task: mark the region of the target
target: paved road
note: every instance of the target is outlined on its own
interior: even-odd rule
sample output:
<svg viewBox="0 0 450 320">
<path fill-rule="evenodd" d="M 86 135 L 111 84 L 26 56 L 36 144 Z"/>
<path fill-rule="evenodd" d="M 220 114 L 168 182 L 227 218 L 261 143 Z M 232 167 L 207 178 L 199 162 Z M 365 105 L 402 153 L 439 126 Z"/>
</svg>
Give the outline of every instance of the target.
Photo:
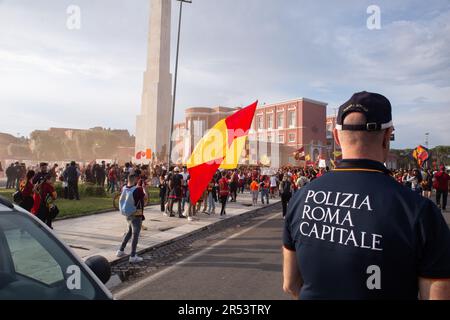
<svg viewBox="0 0 450 320">
<path fill-rule="evenodd" d="M 282 225 L 283 221 L 277 207 L 272 213 L 256 218 L 241 231 L 211 240 L 206 239 L 194 254 L 158 272 L 128 286 L 115 293 L 118 299 L 210 299 L 214 300 L 229 299 L 290 299 L 283 293 L 281 285 L 281 247 Z"/>
</svg>

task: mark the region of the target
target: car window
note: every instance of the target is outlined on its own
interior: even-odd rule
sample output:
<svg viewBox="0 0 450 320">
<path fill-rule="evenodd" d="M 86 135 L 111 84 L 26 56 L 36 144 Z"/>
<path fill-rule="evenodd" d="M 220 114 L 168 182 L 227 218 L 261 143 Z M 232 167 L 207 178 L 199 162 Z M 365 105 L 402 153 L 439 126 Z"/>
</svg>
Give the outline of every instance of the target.
<svg viewBox="0 0 450 320">
<path fill-rule="evenodd" d="M 105 295 L 74 257 L 60 244 L 58 240 L 51 236 L 46 229 L 26 214 L 16 212 L 6 213 L 2 212 L 0 216 L 0 300 L 7 299 L 95 299 L 98 292 L 102 298 Z"/>
<path fill-rule="evenodd" d="M 62 272 L 61 267 L 44 247 L 34 238 L 27 232 L 19 229 L 12 229 L 5 232 L 5 236 L 8 243 L 12 259 L 14 263 L 14 267 L 16 272 L 42 282 L 48 285 L 51 285 L 65 279 Z"/>
</svg>

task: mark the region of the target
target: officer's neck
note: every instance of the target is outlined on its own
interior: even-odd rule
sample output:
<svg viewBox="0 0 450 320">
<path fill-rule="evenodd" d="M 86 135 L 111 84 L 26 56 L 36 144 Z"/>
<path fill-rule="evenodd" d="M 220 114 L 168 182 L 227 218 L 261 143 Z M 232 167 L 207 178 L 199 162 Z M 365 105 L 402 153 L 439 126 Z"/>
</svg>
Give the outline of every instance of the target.
<svg viewBox="0 0 450 320">
<path fill-rule="evenodd" d="M 386 162 L 386 158 L 384 154 L 383 150 L 375 151 L 377 150 L 365 151 L 365 152 L 350 150 L 345 150 L 343 147 L 342 152 L 342 158 L 345 159 L 364 159 L 376 161 L 382 163 Z"/>
</svg>

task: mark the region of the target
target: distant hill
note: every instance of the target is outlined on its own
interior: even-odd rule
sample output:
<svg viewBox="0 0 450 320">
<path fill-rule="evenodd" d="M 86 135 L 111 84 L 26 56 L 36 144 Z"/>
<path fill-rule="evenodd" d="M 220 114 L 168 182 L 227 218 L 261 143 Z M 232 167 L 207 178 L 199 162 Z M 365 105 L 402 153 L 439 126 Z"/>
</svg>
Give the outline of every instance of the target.
<svg viewBox="0 0 450 320">
<path fill-rule="evenodd" d="M 28 158 L 32 157 L 32 153 L 29 146 L 29 142 L 27 139 L 14 137 L 13 135 L 5 133 L 0 133 L 0 158 L 13 158 L 17 157 L 24 158 Z"/>
</svg>

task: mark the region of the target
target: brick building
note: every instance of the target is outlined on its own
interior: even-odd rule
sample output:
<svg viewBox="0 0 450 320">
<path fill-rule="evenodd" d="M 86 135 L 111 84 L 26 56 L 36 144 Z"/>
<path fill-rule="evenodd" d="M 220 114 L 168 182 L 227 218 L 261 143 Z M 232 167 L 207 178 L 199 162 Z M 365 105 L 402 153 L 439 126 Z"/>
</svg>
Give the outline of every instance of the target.
<svg viewBox="0 0 450 320">
<path fill-rule="evenodd" d="M 298 165 L 293 156 L 293 152 L 297 150 L 303 146 L 313 162 L 320 157 L 325 158 L 330 154 L 327 146 L 326 121 L 326 111 L 327 103 L 305 98 L 300 98 L 271 104 L 263 104 L 258 106 L 249 134 L 249 142 L 241 160 L 243 164 L 255 164 L 268 162 L 273 165 Z M 205 133 L 209 129 L 220 120 L 236 112 L 239 108 L 219 107 L 210 108 L 190 108 L 186 110 L 185 122 L 175 124 L 173 160 L 179 160 L 176 162 L 184 162 L 187 156 L 192 152 L 193 148 Z"/>
</svg>

